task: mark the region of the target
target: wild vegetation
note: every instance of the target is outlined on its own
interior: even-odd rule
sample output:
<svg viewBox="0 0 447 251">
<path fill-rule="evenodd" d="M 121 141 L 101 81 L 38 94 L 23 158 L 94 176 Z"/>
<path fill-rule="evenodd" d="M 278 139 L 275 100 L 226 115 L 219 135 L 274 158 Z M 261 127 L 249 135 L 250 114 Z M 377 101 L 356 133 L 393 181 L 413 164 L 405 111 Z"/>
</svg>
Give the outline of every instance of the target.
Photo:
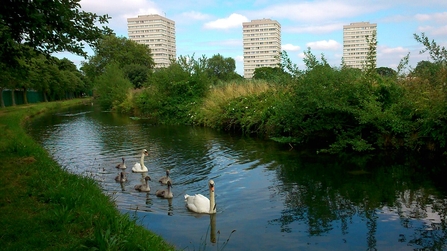
<svg viewBox="0 0 447 251">
<path fill-rule="evenodd" d="M 428 152 L 435 154 L 443 154 L 446 150 L 445 117 L 447 111 L 445 85 L 447 74 L 445 49 L 423 35 L 414 37 L 422 43 L 430 53 L 432 61 L 421 61 L 415 69 L 408 69 L 408 55 L 401 60 L 397 71 L 386 67 L 376 67 L 375 62 L 377 42 L 374 35 L 370 39 L 370 51 L 363 69 L 353 69 L 342 64 L 338 67 L 330 66 L 324 56 L 319 59 L 308 49 L 305 53 L 305 69 L 301 70 L 292 63 L 284 51 L 281 56 L 281 62 L 277 68 L 257 68 L 252 80 L 244 80 L 234 72 L 234 67 L 228 67 L 228 60 L 219 54 L 209 59 L 204 56 L 198 58 L 181 56 L 172 62 L 169 67 L 150 71 L 145 82 L 137 89 L 130 89 L 126 92 L 118 91 L 123 102 L 107 106 L 119 111 L 152 118 L 160 123 L 183 124 L 212 127 L 221 130 L 229 130 L 264 137 L 288 144 L 293 147 L 305 147 L 328 153 L 352 152 L 367 153 L 382 151 L 395 151 Z M 114 62 L 113 57 L 100 61 L 105 62 Z"/>
</svg>

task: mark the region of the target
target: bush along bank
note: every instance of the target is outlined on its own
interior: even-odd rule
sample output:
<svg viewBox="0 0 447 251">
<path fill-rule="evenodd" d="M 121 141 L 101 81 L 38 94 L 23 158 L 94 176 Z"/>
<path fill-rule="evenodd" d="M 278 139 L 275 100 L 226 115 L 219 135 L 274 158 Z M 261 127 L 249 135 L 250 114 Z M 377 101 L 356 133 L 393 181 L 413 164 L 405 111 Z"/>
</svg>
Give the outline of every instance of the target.
<svg viewBox="0 0 447 251">
<path fill-rule="evenodd" d="M 211 127 L 216 129 L 260 136 L 284 143 L 295 148 L 306 148 L 321 152 L 335 154 L 348 152 L 374 154 L 380 152 L 390 152 L 399 151 L 424 154 L 429 153 L 439 157 L 447 151 L 447 85 L 447 54 L 445 49 L 426 37 L 415 35 L 415 39 L 423 44 L 431 57 L 432 61 L 421 61 L 415 69 L 408 69 L 409 55 L 401 59 L 396 71 L 386 67 L 376 68 L 376 42 L 375 34 L 369 40 L 369 50 L 366 56 L 366 61 L 362 69 L 350 68 L 343 63 L 338 67 L 330 66 L 323 54 L 319 60 L 311 53 L 310 48 L 304 53 L 305 70 L 299 70 L 283 51 L 277 68 L 260 67 L 256 69 L 252 79 L 230 78 L 211 78 L 219 73 L 219 66 L 212 71 L 209 67 L 210 62 L 203 58 L 183 57 L 172 61 L 168 67 L 155 70 L 135 89 L 126 87 L 125 74 L 117 74 L 118 70 L 111 67 L 107 68 L 102 79 L 98 77 L 96 95 L 104 108 L 153 119 L 154 123 L 167 124 L 185 124 Z M 115 88 L 109 89 L 112 80 L 125 89 Z"/>
<path fill-rule="evenodd" d="M 124 103 L 134 105 L 134 110 L 145 111 L 139 115 L 154 118 L 160 123 L 195 125 L 259 136 L 275 140 L 297 148 L 311 148 L 318 152 L 323 152 L 335 154 L 344 152 L 371 153 L 397 151 L 434 154 L 439 156 L 446 152 L 447 132 L 447 90 L 443 82 L 429 82 L 421 76 L 403 77 L 396 73 L 386 75 L 344 67 L 331 67 L 326 62 L 314 59 L 305 71 L 301 71 L 285 82 L 278 83 L 264 80 L 242 80 L 219 83 L 203 88 L 206 84 L 200 82 L 183 80 L 178 82 L 168 80 L 146 88 L 128 96 L 133 98 Z M 446 70 L 442 67 L 438 74 L 445 74 Z M 200 85 L 200 91 L 194 91 Z"/>
</svg>

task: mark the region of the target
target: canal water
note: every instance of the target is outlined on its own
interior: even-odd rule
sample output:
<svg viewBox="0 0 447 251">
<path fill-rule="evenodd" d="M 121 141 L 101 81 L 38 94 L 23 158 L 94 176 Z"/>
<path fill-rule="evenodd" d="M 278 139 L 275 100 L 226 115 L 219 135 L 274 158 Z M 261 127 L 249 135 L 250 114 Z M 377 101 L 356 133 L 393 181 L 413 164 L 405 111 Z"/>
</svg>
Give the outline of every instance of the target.
<svg viewBox="0 0 447 251">
<path fill-rule="evenodd" d="M 105 194 L 112 197 L 120 211 L 137 217 L 137 222 L 182 250 L 424 250 L 447 250 L 446 225 L 447 201 L 443 179 L 434 179 L 422 164 L 407 156 L 328 156 L 301 151 L 269 141 L 193 126 L 166 126 L 154 125 L 148 120 L 138 119 L 119 114 L 100 111 L 96 106 L 82 106 L 44 115 L 33 120 L 29 126 L 29 132 L 67 171 L 95 179 Z M 207 184 L 210 179 L 214 179 L 217 209 L 216 215 L 201 215 L 188 211 L 185 206 L 184 195 L 202 194 L 209 197 Z M 144 161 L 149 170 L 151 192 L 147 193 L 135 191 L 134 186 L 142 182 L 142 173 L 131 173 L 132 166 L 139 161 L 142 149 L 147 149 L 149 154 Z M 155 190 L 166 188 L 157 182 L 168 168 L 173 182 L 174 199 L 162 199 L 155 196 Z M 122 184 L 115 181 L 118 171 L 115 166 L 121 162 L 121 157 L 126 159 L 128 181 Z M 441 165 L 428 161 L 426 165 Z"/>
</svg>

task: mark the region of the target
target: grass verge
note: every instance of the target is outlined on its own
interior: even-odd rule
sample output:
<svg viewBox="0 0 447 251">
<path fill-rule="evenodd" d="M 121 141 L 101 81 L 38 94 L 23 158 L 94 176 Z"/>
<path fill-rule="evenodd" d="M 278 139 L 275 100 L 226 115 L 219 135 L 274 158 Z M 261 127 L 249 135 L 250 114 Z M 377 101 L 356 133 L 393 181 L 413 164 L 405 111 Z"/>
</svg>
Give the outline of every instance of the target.
<svg viewBox="0 0 447 251">
<path fill-rule="evenodd" d="M 34 104 L 9 107 L 0 109 L 0 211 L 2 215 L 0 219 L 0 245 L 2 250 L 174 250 L 175 248 L 160 237 L 139 225 L 133 217 L 121 214 L 116 208 L 111 198 L 102 193 L 98 185 L 91 179 L 71 174 L 65 171 L 51 158 L 47 152 L 27 134 L 24 128 L 24 122 L 37 114 L 90 101 L 81 99 L 66 101 Z"/>
</svg>

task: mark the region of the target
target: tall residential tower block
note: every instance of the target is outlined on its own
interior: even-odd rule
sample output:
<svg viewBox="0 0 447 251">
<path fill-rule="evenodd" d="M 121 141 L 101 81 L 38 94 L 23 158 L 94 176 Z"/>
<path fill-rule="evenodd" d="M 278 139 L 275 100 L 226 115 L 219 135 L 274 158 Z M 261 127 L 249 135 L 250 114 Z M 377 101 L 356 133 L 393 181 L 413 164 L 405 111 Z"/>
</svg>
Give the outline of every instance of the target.
<svg viewBox="0 0 447 251">
<path fill-rule="evenodd" d="M 370 42 L 372 37 L 373 33 L 377 33 L 377 24 L 371 24 L 368 22 L 359 22 L 355 23 L 351 23 L 350 25 L 343 25 L 343 58 L 345 65 L 352 67 L 361 69 L 366 62 L 369 46 L 366 38 L 368 35 Z"/>
<path fill-rule="evenodd" d="M 165 17 L 155 14 L 149 15 L 140 15 L 136 18 L 127 18 L 128 32 L 128 37 L 129 39 L 141 44 L 146 44 L 151 50 L 151 54 L 155 63 L 155 68 L 165 67 L 169 66 L 171 58 L 176 60 L 176 43 L 175 22 Z"/>
<path fill-rule="evenodd" d="M 243 22 L 243 44 L 244 66 L 244 78 L 251 79 L 256 68 L 263 67 L 277 67 L 280 62 L 281 44 L 281 26 L 277 21 L 269 19 L 261 19 L 257 20 L 253 20 L 249 22 Z"/>
</svg>

